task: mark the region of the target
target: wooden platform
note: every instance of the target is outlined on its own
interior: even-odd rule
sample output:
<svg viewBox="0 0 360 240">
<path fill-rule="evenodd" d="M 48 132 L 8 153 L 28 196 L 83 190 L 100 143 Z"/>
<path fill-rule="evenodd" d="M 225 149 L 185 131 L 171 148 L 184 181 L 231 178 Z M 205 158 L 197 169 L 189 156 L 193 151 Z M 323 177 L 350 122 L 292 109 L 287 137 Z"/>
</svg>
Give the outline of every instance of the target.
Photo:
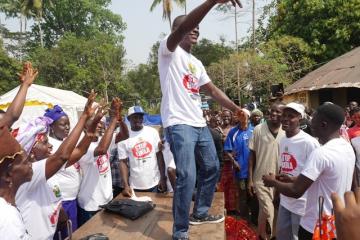
<svg viewBox="0 0 360 240">
<path fill-rule="evenodd" d="M 102 233 L 108 236 L 112 240 L 143 240 L 147 239 L 162 240 L 171 240 L 173 220 L 172 215 L 172 194 L 163 195 L 165 194 L 143 193 L 137 193 L 138 196 L 150 196 L 156 205 L 156 208 L 139 219 L 133 221 L 122 217 L 115 214 L 102 211 L 97 214 L 90 220 L 75 232 L 72 239 L 77 240 L 89 235 L 97 233 Z M 225 240 L 225 233 L 224 222 L 217 224 L 205 224 L 197 226 L 190 226 L 189 235 L 191 240 Z M 223 193 L 216 193 L 210 212 L 212 214 L 224 214 L 224 200 Z M 120 195 L 118 198 L 122 198 Z"/>
</svg>

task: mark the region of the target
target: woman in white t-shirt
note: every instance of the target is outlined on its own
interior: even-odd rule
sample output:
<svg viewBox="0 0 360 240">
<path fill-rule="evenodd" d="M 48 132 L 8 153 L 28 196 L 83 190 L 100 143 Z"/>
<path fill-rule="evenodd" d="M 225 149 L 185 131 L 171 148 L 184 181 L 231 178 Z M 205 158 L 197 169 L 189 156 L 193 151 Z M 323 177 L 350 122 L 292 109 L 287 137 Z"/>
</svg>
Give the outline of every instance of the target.
<svg viewBox="0 0 360 240">
<path fill-rule="evenodd" d="M 29 239 L 29 236 L 19 210 L 16 207 L 15 200 L 15 196 L 18 189 L 22 184 L 31 180 L 33 173 L 30 163 L 25 152 L 21 148 L 19 144 L 10 134 L 6 126 L 2 126 L 0 129 L 0 144 L 2 147 L 0 150 L 0 235 L 2 240 L 25 239 Z"/>
<path fill-rule="evenodd" d="M 51 154 L 52 150 L 52 146 L 48 141 L 47 132 L 49 124 L 53 121 L 46 117 L 41 117 L 36 119 L 32 122 L 13 131 L 13 133 L 18 141 L 29 155 L 31 160 L 34 174 L 32 180 L 28 183 L 22 185 L 16 195 L 16 202 L 27 229 L 32 239 L 52 239 L 54 235 L 58 221 L 59 211 L 61 207 L 61 194 L 58 187 L 55 182 L 51 182 L 52 190 L 47 181 L 62 168 L 70 157 L 74 149 L 86 122 L 90 117 L 94 113 L 95 109 L 91 107 L 96 94 L 92 92 L 85 107 L 84 111 L 75 127 L 69 136 L 63 142 L 55 153 Z M 94 132 L 96 128 L 92 128 L 90 132 Z M 91 137 L 87 136 L 89 142 Z"/>
<path fill-rule="evenodd" d="M 121 119 L 120 115 L 121 109 L 121 103 L 120 99 L 116 98 L 112 101 L 110 112 L 110 122 L 108 127 L 101 138 L 105 123 L 99 122 L 96 132 L 91 139 L 91 143 L 85 155 L 81 157 L 79 162 L 82 174 L 82 178 L 78 198 L 78 223 L 80 227 L 83 224 L 100 210 L 100 205 L 104 205 L 111 201 L 113 197 L 112 190 L 112 179 L 110 161 L 110 151 L 115 148 L 115 140 L 114 131 L 117 125 L 117 121 Z M 123 124 L 120 124 L 120 127 L 127 127 Z M 89 131 L 86 128 L 86 133 Z"/>
<path fill-rule="evenodd" d="M 76 200 L 80 185 L 80 168 L 77 162 L 72 165 L 67 166 L 56 173 L 53 177 L 48 180 L 50 187 L 58 186 L 58 193 L 61 194 L 62 202 L 62 206 L 68 217 L 72 223 L 72 231 L 76 230 L 78 225 L 77 222 L 77 202 Z M 57 151 L 64 139 L 69 136 L 70 126 L 70 122 L 67 114 L 63 110 L 60 106 L 56 105 L 54 107 L 46 110 L 44 116 L 48 117 L 54 121 L 50 124 L 49 137 L 49 142 L 53 147 L 53 152 Z M 76 157 L 78 161 L 80 158 L 87 151 L 83 151 L 78 154 L 75 152 L 79 152 L 76 147 L 73 153 L 69 159 Z M 64 229 L 61 233 L 62 237 L 64 238 L 68 236 L 67 231 Z"/>
</svg>

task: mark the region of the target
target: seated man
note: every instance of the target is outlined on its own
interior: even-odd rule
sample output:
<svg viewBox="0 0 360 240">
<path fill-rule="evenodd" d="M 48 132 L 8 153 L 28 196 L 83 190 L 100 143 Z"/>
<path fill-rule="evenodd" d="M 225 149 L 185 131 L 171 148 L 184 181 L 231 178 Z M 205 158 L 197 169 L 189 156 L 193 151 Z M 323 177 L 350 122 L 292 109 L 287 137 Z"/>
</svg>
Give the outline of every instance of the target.
<svg viewBox="0 0 360 240">
<path fill-rule="evenodd" d="M 161 149 L 159 147 L 160 138 L 158 133 L 154 128 L 148 127 L 143 125 L 143 117 L 145 113 L 143 109 L 139 106 L 133 106 L 128 109 L 128 119 L 130 122 L 129 138 L 123 141 L 118 144 L 118 153 L 120 161 L 120 170 L 124 185 L 123 195 L 129 197 L 133 194 L 131 188 L 136 191 L 155 192 L 159 189 L 161 191 L 166 191 L 166 186 L 165 165 Z M 128 165 L 127 166 L 127 158 L 128 159 Z"/>
</svg>

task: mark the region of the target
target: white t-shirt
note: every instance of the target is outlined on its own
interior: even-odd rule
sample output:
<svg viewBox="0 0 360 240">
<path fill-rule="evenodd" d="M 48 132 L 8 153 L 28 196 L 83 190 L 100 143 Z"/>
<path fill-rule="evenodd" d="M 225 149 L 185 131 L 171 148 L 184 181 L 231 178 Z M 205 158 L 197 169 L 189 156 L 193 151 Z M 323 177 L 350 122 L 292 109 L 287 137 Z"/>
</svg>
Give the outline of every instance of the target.
<svg viewBox="0 0 360 240">
<path fill-rule="evenodd" d="M 285 135 L 280 141 L 280 159 L 279 164 L 281 173 L 290 175 L 291 176 L 298 176 L 305 165 L 312 151 L 316 148 L 320 146 L 317 140 L 308 134 L 301 130 L 298 134 L 288 139 Z M 297 199 L 285 196 L 280 193 L 280 204 L 288 210 L 294 213 L 302 216 L 305 212 L 306 198 L 306 191 L 303 196 Z"/>
<path fill-rule="evenodd" d="M 66 201 L 77 199 L 76 198 L 79 191 L 81 179 L 80 176 L 80 167 L 79 163 L 76 163 L 71 166 L 60 170 L 52 177 L 48 180 L 48 182 L 51 187 L 54 186 L 53 182 L 55 182 L 59 185 L 62 199 Z M 53 146 L 53 153 L 57 151 L 57 150 L 63 142 L 51 137 L 49 137 L 49 141 Z"/>
<path fill-rule="evenodd" d="M 355 137 L 351 139 L 351 143 L 355 151 L 356 157 L 357 161 L 356 159 L 356 165 L 359 170 L 360 168 L 360 136 L 356 137 Z"/>
<path fill-rule="evenodd" d="M 25 240 L 30 239 L 30 237 L 27 232 L 23 221 L 20 213 L 15 207 L 10 204 L 4 199 L 0 197 L 0 233 L 1 239 L 6 240 L 12 240 L 16 239 Z"/>
<path fill-rule="evenodd" d="M 31 181 L 21 185 L 17 192 L 15 200 L 29 234 L 33 240 L 37 239 L 42 240 L 52 239 L 56 230 L 60 208 L 61 208 L 61 199 L 57 197 L 49 186 L 46 181 L 45 172 L 46 159 L 32 164 L 33 174 Z"/>
<path fill-rule="evenodd" d="M 99 206 L 106 204 L 111 201 L 113 197 L 112 186 L 112 179 L 110 161 L 110 153 L 112 149 L 116 147 L 115 142 L 115 136 L 114 134 L 112 141 L 106 155 L 94 156 L 94 152 L 100 141 L 100 139 L 96 142 L 92 142 L 89 147 L 87 152 L 79 161 L 82 175 L 83 174 L 82 178 L 79 192 L 78 197 L 78 205 L 87 211 L 96 211 L 100 209 Z"/>
<path fill-rule="evenodd" d="M 170 52 L 167 47 L 167 37 L 160 42 L 158 53 L 158 66 L 162 93 L 161 112 L 162 120 L 164 128 L 178 124 L 184 124 L 196 127 L 202 127 L 206 126 L 206 122 L 203 117 L 203 113 L 201 109 L 201 97 L 199 91 L 201 86 L 210 82 L 211 81 L 206 72 L 204 67 L 200 61 L 192 55 L 184 50 L 178 45 L 174 52 Z"/>
<path fill-rule="evenodd" d="M 307 203 L 305 211 L 305 215 L 301 218 L 300 225 L 309 232 L 313 233 L 319 213 L 318 204 L 319 195 L 324 197 L 324 214 L 330 215 L 333 208 L 331 198 L 331 193 L 336 192 L 340 198 L 344 201 L 343 197 L 345 192 L 350 190 L 352 182 L 355 163 L 355 154 L 350 144 L 342 138 L 335 138 L 319 148 L 313 151 L 301 173 L 304 176 L 314 181 L 307 191 Z"/>
<path fill-rule="evenodd" d="M 156 154 L 159 150 L 158 146 L 160 139 L 158 132 L 153 128 L 145 126 L 139 131 L 129 131 L 129 138 L 125 140 L 118 143 L 118 151 L 119 159 L 129 159 L 129 172 L 130 170 L 129 183 L 130 187 L 136 189 L 149 189 L 155 186 L 159 183 L 160 179 L 160 174 L 158 166 Z"/>
</svg>

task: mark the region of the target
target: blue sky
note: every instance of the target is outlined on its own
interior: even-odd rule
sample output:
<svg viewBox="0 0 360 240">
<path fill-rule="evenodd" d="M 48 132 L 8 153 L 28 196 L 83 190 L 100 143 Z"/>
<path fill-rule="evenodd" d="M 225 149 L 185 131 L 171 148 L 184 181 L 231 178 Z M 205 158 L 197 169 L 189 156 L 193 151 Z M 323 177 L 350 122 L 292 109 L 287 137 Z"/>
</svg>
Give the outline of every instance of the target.
<svg viewBox="0 0 360 240">
<path fill-rule="evenodd" d="M 124 33 L 125 39 L 124 45 L 127 53 L 126 58 L 134 64 L 146 63 L 151 47 L 156 41 L 160 39 L 163 34 L 169 32 L 169 26 L 168 22 L 162 20 L 162 5 L 160 5 L 151 13 L 149 9 L 153 0 L 113 0 L 110 9 L 114 12 L 120 14 L 127 25 L 127 29 Z M 217 42 L 222 35 L 228 41 L 235 41 L 234 19 L 216 11 L 212 10 L 205 18 L 200 25 L 200 38 L 207 38 Z M 239 20 L 238 29 L 240 38 L 246 36 L 248 30 L 251 22 L 251 12 L 246 12 L 241 14 Z M 0 15 L 1 23 L 5 23 L 7 27 L 14 30 L 19 28 L 19 21 L 16 19 L 4 19 L 4 15 Z M 205 0 L 188 0 L 187 7 L 188 11 L 193 9 Z M 257 17 L 261 12 L 261 6 L 269 2 L 269 0 L 256 0 L 257 8 L 256 6 Z M 251 9 L 252 0 L 241 0 L 245 10 Z M 185 12 L 174 4 L 173 17 Z"/>
</svg>

